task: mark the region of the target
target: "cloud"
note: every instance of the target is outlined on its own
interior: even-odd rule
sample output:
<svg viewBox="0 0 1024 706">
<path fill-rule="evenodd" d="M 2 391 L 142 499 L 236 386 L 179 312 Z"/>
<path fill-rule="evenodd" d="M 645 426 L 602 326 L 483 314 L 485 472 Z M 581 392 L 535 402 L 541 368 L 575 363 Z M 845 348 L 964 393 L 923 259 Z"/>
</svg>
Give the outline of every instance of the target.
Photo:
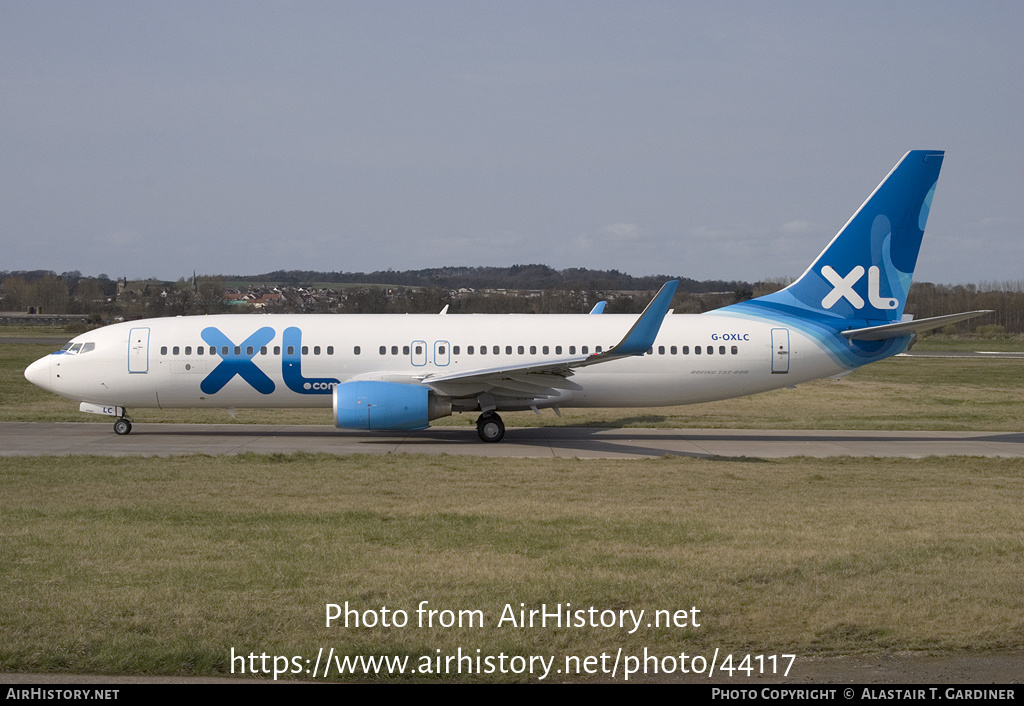
<svg viewBox="0 0 1024 706">
<path fill-rule="evenodd" d="M 741 226 L 731 226 L 717 227 L 699 226 L 691 230 L 692 235 L 696 238 L 703 241 L 709 240 L 716 241 L 723 239 L 732 240 L 739 240 L 743 241 L 748 240 L 752 237 L 748 229 Z"/>
<path fill-rule="evenodd" d="M 127 230 L 114 231 L 109 232 L 103 236 L 104 241 L 109 245 L 119 247 L 126 247 L 134 245 L 142 239 L 138 232 Z"/>
<path fill-rule="evenodd" d="M 633 240 L 639 239 L 642 236 L 639 228 L 636 224 L 620 223 L 615 223 L 607 225 L 600 229 L 599 234 L 603 239 L 612 241 Z"/>
<path fill-rule="evenodd" d="M 811 225 L 809 222 L 800 220 L 796 220 L 783 224 L 780 229 L 780 232 L 787 235 L 794 235 L 808 233 L 811 229 Z"/>
<path fill-rule="evenodd" d="M 642 234 L 638 225 L 626 223 L 614 223 L 603 226 L 596 233 L 586 232 L 579 233 L 573 241 L 577 252 L 589 250 L 596 245 L 605 248 L 632 243 L 642 239 Z"/>
</svg>

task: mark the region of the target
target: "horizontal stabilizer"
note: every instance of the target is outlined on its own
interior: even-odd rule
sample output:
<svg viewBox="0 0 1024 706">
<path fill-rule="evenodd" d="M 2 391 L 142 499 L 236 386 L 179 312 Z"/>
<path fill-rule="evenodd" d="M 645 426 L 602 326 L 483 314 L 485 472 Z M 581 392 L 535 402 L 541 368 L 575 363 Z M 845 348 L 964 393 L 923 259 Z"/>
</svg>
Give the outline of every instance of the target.
<svg viewBox="0 0 1024 706">
<path fill-rule="evenodd" d="M 883 325 L 840 332 L 845 338 L 857 340 L 875 341 L 889 339 L 909 333 L 921 333 L 955 323 L 991 313 L 993 310 L 980 310 L 949 315 Z"/>
</svg>

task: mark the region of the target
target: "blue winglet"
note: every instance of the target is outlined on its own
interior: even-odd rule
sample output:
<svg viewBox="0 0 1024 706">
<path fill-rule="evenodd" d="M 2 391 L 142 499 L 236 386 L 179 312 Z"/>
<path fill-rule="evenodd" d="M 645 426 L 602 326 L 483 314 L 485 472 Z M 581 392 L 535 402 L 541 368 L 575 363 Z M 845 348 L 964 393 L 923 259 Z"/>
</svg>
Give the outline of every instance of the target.
<svg viewBox="0 0 1024 706">
<path fill-rule="evenodd" d="M 603 300 L 596 303 L 595 305 L 589 313 L 592 314 L 599 314 L 603 313 L 606 307 L 607 302 Z"/>
<path fill-rule="evenodd" d="M 652 346 L 669 309 L 679 283 L 676 279 L 665 283 L 659 292 L 649 304 L 622 340 L 606 353 L 610 356 L 644 355 Z"/>
</svg>

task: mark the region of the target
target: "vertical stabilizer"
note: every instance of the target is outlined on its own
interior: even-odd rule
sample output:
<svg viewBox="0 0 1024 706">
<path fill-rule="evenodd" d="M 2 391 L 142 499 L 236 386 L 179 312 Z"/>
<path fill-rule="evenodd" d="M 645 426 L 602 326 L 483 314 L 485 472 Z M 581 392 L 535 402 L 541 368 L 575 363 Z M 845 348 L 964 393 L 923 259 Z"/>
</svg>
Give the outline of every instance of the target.
<svg viewBox="0 0 1024 706">
<path fill-rule="evenodd" d="M 818 317 L 875 321 L 899 321 L 902 317 L 944 153 L 940 151 L 910 151 L 899 162 L 799 279 L 785 289 L 743 304 L 765 308 Z"/>
</svg>

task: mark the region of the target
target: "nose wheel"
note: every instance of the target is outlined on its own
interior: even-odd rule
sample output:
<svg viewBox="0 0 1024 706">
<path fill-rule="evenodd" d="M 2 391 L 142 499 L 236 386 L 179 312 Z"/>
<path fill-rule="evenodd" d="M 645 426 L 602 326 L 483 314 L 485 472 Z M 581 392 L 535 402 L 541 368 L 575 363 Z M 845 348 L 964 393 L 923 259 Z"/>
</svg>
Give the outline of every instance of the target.
<svg viewBox="0 0 1024 706">
<path fill-rule="evenodd" d="M 132 429 L 131 421 L 125 418 L 120 418 L 114 422 L 114 432 L 118 435 L 126 435 L 130 433 Z"/>
<path fill-rule="evenodd" d="M 493 443 L 501 441 L 505 432 L 505 427 L 503 421 L 497 413 L 493 412 L 487 412 L 479 416 L 477 423 L 477 430 L 479 438 L 484 442 Z"/>
</svg>

